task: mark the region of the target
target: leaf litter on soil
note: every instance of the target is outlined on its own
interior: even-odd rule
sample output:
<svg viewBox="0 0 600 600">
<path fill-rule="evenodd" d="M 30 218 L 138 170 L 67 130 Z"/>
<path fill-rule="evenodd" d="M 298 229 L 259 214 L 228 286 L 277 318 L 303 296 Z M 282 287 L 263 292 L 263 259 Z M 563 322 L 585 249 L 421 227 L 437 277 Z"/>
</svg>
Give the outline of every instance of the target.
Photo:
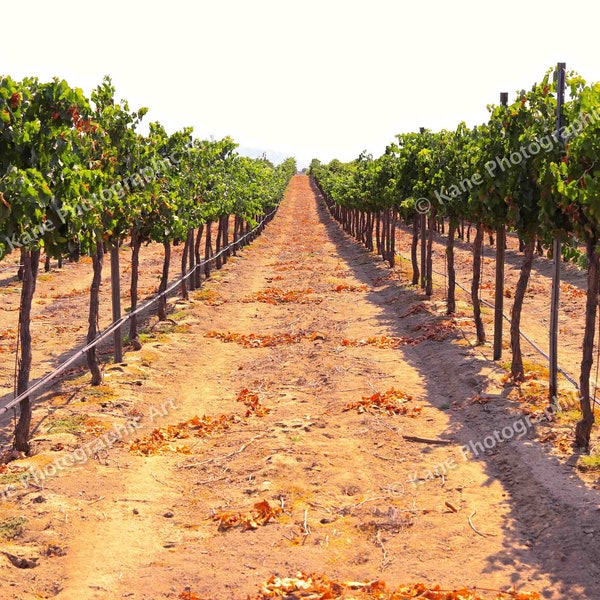
<svg viewBox="0 0 600 600">
<path fill-rule="evenodd" d="M 296 303 L 303 304 L 311 302 L 318 303 L 322 301 L 322 298 L 312 296 L 314 293 L 311 288 L 294 290 L 295 289 L 288 290 L 272 287 L 257 292 L 245 298 L 242 302 L 260 302 L 275 305 L 285 303 Z"/>
<path fill-rule="evenodd" d="M 207 415 L 200 417 L 196 416 L 179 424 L 156 428 L 145 437 L 136 439 L 130 444 L 129 449 L 132 453 L 144 456 L 160 454 L 166 451 L 173 451 L 186 454 L 190 453 L 189 447 L 173 445 L 178 440 L 194 437 L 203 438 L 229 430 L 232 424 L 239 422 L 242 417 L 234 414 L 222 414 L 215 417 Z M 247 409 L 243 416 L 247 418 L 253 415 L 263 417 L 269 413 L 270 409 L 261 403 L 258 393 L 247 388 L 242 388 L 237 397 L 237 401 L 243 403 Z"/>
<path fill-rule="evenodd" d="M 345 411 L 356 409 L 359 413 L 363 413 L 372 410 L 379 412 L 384 412 L 390 415 L 399 414 L 414 417 L 418 416 L 422 411 L 422 407 L 418 406 L 410 407 L 406 405 L 409 401 L 414 400 L 412 396 L 402 391 L 391 388 L 383 393 L 376 392 L 370 396 L 363 396 L 361 400 L 357 402 L 346 404 Z"/>
<path fill-rule="evenodd" d="M 444 590 L 438 585 L 431 587 L 422 583 L 402 585 L 395 590 L 388 590 L 385 581 L 375 580 L 368 582 L 339 581 L 320 574 L 297 573 L 296 577 L 282 578 L 274 575 L 261 585 L 260 591 L 256 595 L 247 596 L 245 600 L 266 600 L 277 598 L 288 600 L 407 600 L 411 599 L 444 600 L 485 600 L 479 591 L 494 592 L 493 600 L 540 600 L 541 596 L 536 592 L 519 592 L 513 588 L 505 591 L 470 588 L 465 587 L 453 590 Z M 179 595 L 180 600 L 209 600 L 186 590 Z"/>
<path fill-rule="evenodd" d="M 142 438 L 137 438 L 130 444 L 129 449 L 132 453 L 144 456 L 160 454 L 166 451 L 173 451 L 183 453 L 189 453 L 189 447 L 173 446 L 175 441 L 192 437 L 205 437 L 228 430 L 232 424 L 240 420 L 238 415 L 220 415 L 216 417 L 205 415 L 201 417 L 196 416 L 180 424 L 156 428 L 148 435 Z"/>
<path fill-rule="evenodd" d="M 348 347 L 373 346 L 383 349 L 394 349 L 402 346 L 415 345 L 417 342 L 416 338 L 405 336 L 399 337 L 382 335 L 380 336 L 373 336 L 363 339 L 343 339 L 340 345 Z"/>
<path fill-rule="evenodd" d="M 253 414 L 257 416 L 262 417 L 269 413 L 271 409 L 263 405 L 260 401 L 258 393 L 247 388 L 243 388 L 239 393 L 237 399 L 238 402 L 242 402 L 247 408 L 245 416 L 248 417 Z"/>
<path fill-rule="evenodd" d="M 438 322 L 419 325 L 414 329 L 424 331 L 421 335 L 416 337 L 408 336 L 399 336 L 401 337 L 383 335 L 379 336 L 373 336 L 363 339 L 345 339 L 341 342 L 342 346 L 352 347 L 369 346 L 373 346 L 384 349 L 395 349 L 404 346 L 413 346 L 425 341 L 444 341 L 457 330 L 458 326 L 453 320 L 447 319 Z"/>
<path fill-rule="evenodd" d="M 255 504 L 251 511 L 243 512 L 228 512 L 230 511 L 216 513 L 213 517 L 214 520 L 219 522 L 218 531 L 224 531 L 240 527 L 243 531 L 254 530 L 276 519 L 282 513 L 282 509 L 277 506 L 272 506 L 267 500 L 263 500 Z"/>
<path fill-rule="evenodd" d="M 254 334 L 256 333 L 244 334 L 225 332 L 209 331 L 204 336 L 208 338 L 215 338 L 227 343 L 236 343 L 246 348 L 260 348 L 294 344 L 298 343 L 305 339 L 312 340 L 323 339 L 323 335 L 315 332 L 309 334 L 305 333 L 289 334 L 285 333 L 281 334 Z"/>
<path fill-rule="evenodd" d="M 367 291 L 368 287 L 364 284 L 358 285 L 344 284 L 340 284 L 333 288 L 332 290 L 338 293 L 345 292 L 352 292 Z"/>
</svg>

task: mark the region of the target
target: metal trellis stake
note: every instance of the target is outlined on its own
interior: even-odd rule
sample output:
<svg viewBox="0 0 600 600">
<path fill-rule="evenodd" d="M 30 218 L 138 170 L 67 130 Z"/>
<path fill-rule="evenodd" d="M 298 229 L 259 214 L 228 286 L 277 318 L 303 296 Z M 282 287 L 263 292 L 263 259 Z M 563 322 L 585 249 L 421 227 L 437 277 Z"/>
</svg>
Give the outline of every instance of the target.
<svg viewBox="0 0 600 600">
<path fill-rule="evenodd" d="M 551 406 L 557 402 L 558 387 L 557 384 L 558 362 L 558 316 L 560 285 L 560 267 L 562 251 L 561 242 L 559 238 L 555 237 L 553 241 L 553 266 L 550 320 L 549 343 L 549 399 Z M 561 132 L 563 123 L 562 112 L 564 101 L 565 83 L 566 63 L 558 63 L 556 72 L 557 78 L 556 134 L 558 142 L 562 146 L 563 139 Z"/>
</svg>

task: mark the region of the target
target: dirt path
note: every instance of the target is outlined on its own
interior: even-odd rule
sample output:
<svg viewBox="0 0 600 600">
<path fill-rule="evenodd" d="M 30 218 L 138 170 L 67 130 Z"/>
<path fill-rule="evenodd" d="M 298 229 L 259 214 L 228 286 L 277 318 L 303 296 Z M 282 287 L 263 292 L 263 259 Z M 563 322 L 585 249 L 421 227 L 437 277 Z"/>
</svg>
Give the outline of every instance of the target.
<svg viewBox="0 0 600 600">
<path fill-rule="evenodd" d="M 572 468 L 549 456 L 528 432 L 471 457 L 464 448 L 513 423 L 521 414 L 499 386 L 500 369 L 466 344 L 456 327 L 393 272 L 345 236 L 331 220 L 304 176 L 294 177 L 278 214 L 259 239 L 220 271 L 176 313 L 177 327 L 147 336 L 141 352 L 127 354 L 124 365 L 109 366 L 104 387 L 90 391 L 83 378 L 65 382 L 35 415 L 40 425 L 33 458 L 11 464 L 44 466 L 94 442 L 95 436 L 119 425 L 122 436 L 111 448 L 90 452 L 89 459 L 18 493 L 18 497 L 1 503 L 6 517 L 26 516 L 23 534 L 3 549 L 16 555 L 39 558 L 37 568 L 21 571 L 2 558 L 0 591 L 3 598 L 136 599 L 176 598 L 187 588 L 204 599 L 243 599 L 272 575 L 287 577 L 306 570 L 349 581 L 385 580 L 390 588 L 417 580 L 450 588 L 466 585 L 495 590 L 515 587 L 542 592 L 544 598 L 596 598 L 600 579 L 596 493 L 572 477 Z M 347 409 L 349 404 L 383 397 L 400 415 L 369 407 Z M 57 433 L 56 419 L 86 415 L 75 432 Z M 495 402 L 483 405 L 467 400 L 488 393 Z M 130 441 L 141 440 L 135 447 L 149 455 L 130 452 Z M 141 416 L 134 430 L 125 426 Z"/>
</svg>

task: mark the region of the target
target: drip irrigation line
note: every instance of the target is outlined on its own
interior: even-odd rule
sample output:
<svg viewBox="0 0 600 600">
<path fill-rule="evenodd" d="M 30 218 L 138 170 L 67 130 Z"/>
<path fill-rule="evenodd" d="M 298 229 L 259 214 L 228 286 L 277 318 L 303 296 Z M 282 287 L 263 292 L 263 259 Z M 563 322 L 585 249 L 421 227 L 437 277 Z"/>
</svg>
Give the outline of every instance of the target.
<svg viewBox="0 0 600 600">
<path fill-rule="evenodd" d="M 537 345 L 529 336 L 519 329 L 520 335 L 539 353 L 547 360 L 549 360 L 549 355 Z M 571 376 L 559 366 L 558 369 L 561 374 L 573 385 L 579 390 L 579 387 L 575 379 Z M 495 305 L 487 300 L 480 298 L 480 302 L 490 308 L 495 310 Z M 504 319 L 510 324 L 512 324 L 511 319 L 503 312 L 502 314 Z M 455 285 L 467 293 L 469 293 L 459 282 L 455 282 Z M 436 274 L 441 275 L 440 273 L 434 271 Z"/>
<path fill-rule="evenodd" d="M 547 360 L 550 360 L 548 354 L 541 349 L 534 341 L 519 328 L 519 335 L 524 339 L 541 355 Z M 569 383 L 573 385 L 578 392 L 580 391 L 579 383 L 573 377 L 557 364 L 557 371 L 561 373 Z M 482 241 L 481 252 L 482 265 L 481 268 L 480 278 L 483 279 L 485 236 Z M 490 308 L 495 309 L 495 305 L 480 297 L 480 302 Z M 446 282 L 446 265 L 443 273 L 432 269 L 432 274 L 436 274 L 443 277 Z M 455 285 L 465 292 L 470 297 L 470 292 L 455 279 Z M 600 364 L 600 340 L 599 342 L 598 348 L 597 371 Z M 513 324 L 511 320 L 503 311 L 502 316 L 509 324 Z M 396 251 L 396 254 L 404 260 L 409 261 L 401 252 Z M 595 395 L 591 399 L 595 405 L 600 405 L 600 402 L 596 400 Z M 595 393 L 598 387 L 598 377 L 596 377 L 595 385 Z M 599 337 L 600 335 L 600 320 L 599 322 Z M 332 214 L 330 209 L 330 214 Z"/>
<path fill-rule="evenodd" d="M 0 269 L 0 272 L 4 272 L 9 271 L 15 269 L 19 270 L 18 269 L 24 266 L 25 265 L 20 264 L 18 265 L 14 265 L 6 267 Z"/>
<path fill-rule="evenodd" d="M 519 328 L 519 335 L 524 339 L 541 355 L 547 360 L 549 360 L 548 354 L 543 350 L 526 334 Z M 567 372 L 558 365 L 558 371 L 564 376 L 566 380 L 574 386 L 579 393 L 580 390 L 578 382 Z M 471 295 L 469 291 L 457 281 L 455 281 L 455 285 L 465 292 L 467 295 Z M 494 304 L 480 298 L 480 302 L 490 308 L 495 309 Z M 512 324 L 511 319 L 503 312 L 502 314 L 504 319 L 510 324 Z M 432 269 L 432 272 L 443 277 L 444 274 Z M 409 260 L 399 252 L 396 252 L 405 260 Z M 595 397 L 592 399 L 595 404 L 600 404 Z"/>
<path fill-rule="evenodd" d="M 217 253 L 195 265 L 194 268 L 167 287 L 164 291 L 141 304 L 134 310 L 123 316 L 98 335 L 95 339 L 78 350 L 68 359 L 53 371 L 44 376 L 28 389 L 0 408 L 0 415 L 5 413 L 25 398 L 41 389 L 63 372 L 89 351 L 116 331 L 135 315 L 140 313 L 174 290 L 195 273 L 195 271 L 210 263 L 255 232 L 279 209 L 279 202 L 273 210 L 266 214 L 260 222 L 251 230 L 236 240 L 224 247 Z"/>
</svg>

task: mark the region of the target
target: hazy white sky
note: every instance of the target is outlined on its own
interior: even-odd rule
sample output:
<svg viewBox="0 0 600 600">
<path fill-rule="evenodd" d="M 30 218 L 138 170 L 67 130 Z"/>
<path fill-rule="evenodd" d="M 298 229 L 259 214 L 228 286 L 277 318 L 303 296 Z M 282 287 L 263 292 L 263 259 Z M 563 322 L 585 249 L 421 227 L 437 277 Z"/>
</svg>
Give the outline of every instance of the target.
<svg viewBox="0 0 600 600">
<path fill-rule="evenodd" d="M 547 69 L 562 60 L 590 81 L 600 81 L 600 54 L 598 50 L 600 7 L 598 0 L 408 0 L 195 0 L 144 1 L 136 0 L 34 0 L 7 2 L 1 2 L 2 36 L 0 47 L 0 72 L 18 78 L 34 74 L 44 80 L 56 75 L 89 92 L 107 73 L 112 76 L 119 98 L 128 98 L 132 107 L 149 106 L 148 120 L 159 120 L 170 131 L 192 124 L 198 137 L 231 135 L 240 145 L 275 150 L 296 157 L 302 167 L 312 158 L 352 160 L 364 149 L 379 155 L 398 132 L 416 131 L 420 125 L 433 129 L 454 128 L 461 119 L 472 125 L 487 119 L 486 104 L 497 102 L 501 91 L 514 92 L 539 80 Z"/>
</svg>

